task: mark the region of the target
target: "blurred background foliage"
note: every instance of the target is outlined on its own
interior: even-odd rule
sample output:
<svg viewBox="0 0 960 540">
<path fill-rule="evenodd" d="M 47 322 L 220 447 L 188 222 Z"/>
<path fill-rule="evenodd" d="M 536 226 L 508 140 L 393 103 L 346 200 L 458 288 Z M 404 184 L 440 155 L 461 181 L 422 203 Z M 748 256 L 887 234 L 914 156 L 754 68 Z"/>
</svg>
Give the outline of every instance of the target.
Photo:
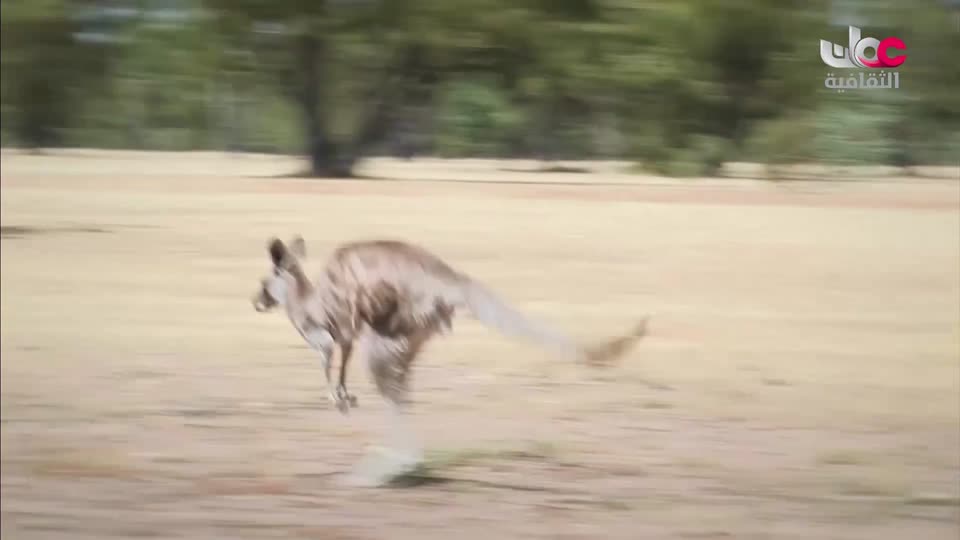
<svg viewBox="0 0 960 540">
<path fill-rule="evenodd" d="M 3 146 L 124 148 L 170 150 L 202 149 L 306 154 L 317 176 L 348 175 L 364 156 L 534 157 L 540 159 L 625 159 L 658 173 L 681 176 L 716 174 L 724 162 L 861 164 L 898 166 L 957 164 L 960 144 L 960 2 L 947 0 L 860 0 L 232 0 L 5 0 L 2 4 L 2 123 L 0 131 Z M 899 90 L 837 93 L 824 88 L 823 78 L 830 69 L 819 58 L 819 39 L 845 43 L 847 23 L 860 26 L 868 37 L 900 36 L 908 47 Z"/>
</svg>

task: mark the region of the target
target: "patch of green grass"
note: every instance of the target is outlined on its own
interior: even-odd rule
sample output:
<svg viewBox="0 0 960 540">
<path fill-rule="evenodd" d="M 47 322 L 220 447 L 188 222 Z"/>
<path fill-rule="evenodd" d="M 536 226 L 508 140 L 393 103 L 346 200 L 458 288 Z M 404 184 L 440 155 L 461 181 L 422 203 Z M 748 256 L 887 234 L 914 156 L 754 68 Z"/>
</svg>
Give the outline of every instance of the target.
<svg viewBox="0 0 960 540">
<path fill-rule="evenodd" d="M 80 478 L 86 477 L 93 478 L 108 478 L 122 480 L 141 480 L 145 472 L 136 466 L 123 454 L 110 452 L 82 451 L 77 450 L 34 459 L 29 466 L 35 475 L 55 477 Z"/>
<path fill-rule="evenodd" d="M 603 500 L 594 501 L 596 505 L 606 509 L 618 511 L 623 511 L 630 510 L 631 506 L 627 503 L 621 500 L 613 499 L 601 499 Z"/>
<path fill-rule="evenodd" d="M 673 408 L 673 404 L 667 402 L 655 400 L 646 400 L 641 403 L 641 407 L 645 409 L 669 409 Z"/>
<path fill-rule="evenodd" d="M 553 461 L 557 459 L 559 453 L 555 444 L 547 441 L 535 441 L 518 447 L 485 449 L 475 448 L 435 451 L 427 455 L 426 463 L 429 468 L 448 468 L 471 465 L 483 462 L 505 460 Z"/>
<path fill-rule="evenodd" d="M 873 497 L 893 497 L 906 499 L 910 496 L 909 488 L 905 483 L 895 479 L 874 477 L 872 478 L 850 478 L 842 479 L 837 482 L 835 492 L 841 495 Z"/>
<path fill-rule="evenodd" d="M 630 505 L 622 500 L 611 498 L 581 498 L 566 497 L 554 499 L 550 502 L 565 506 L 579 506 L 616 511 L 626 511 L 631 509 Z"/>
<path fill-rule="evenodd" d="M 816 461 L 818 465 L 840 465 L 845 466 L 862 465 L 866 465 L 876 461 L 875 457 L 868 454 L 862 451 L 854 450 L 833 450 L 824 452 L 817 456 Z"/>
<path fill-rule="evenodd" d="M 960 507 L 960 496 L 952 495 L 927 494 L 923 495 L 912 495 L 905 498 L 903 502 L 908 505 L 915 506 L 957 507 Z"/>
<path fill-rule="evenodd" d="M 692 472 L 717 471 L 725 470 L 728 468 L 724 464 L 706 459 L 700 458 L 678 458 L 672 462 L 674 466 Z"/>
</svg>

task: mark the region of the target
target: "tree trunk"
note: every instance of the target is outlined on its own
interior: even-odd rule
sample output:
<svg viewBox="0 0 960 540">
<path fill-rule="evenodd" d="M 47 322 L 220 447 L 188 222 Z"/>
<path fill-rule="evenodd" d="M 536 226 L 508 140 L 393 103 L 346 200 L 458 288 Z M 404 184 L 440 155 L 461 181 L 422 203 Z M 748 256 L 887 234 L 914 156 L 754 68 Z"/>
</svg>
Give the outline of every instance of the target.
<svg viewBox="0 0 960 540">
<path fill-rule="evenodd" d="M 310 163 L 310 175 L 315 177 L 344 178 L 352 176 L 352 171 L 355 159 L 345 155 L 341 148 L 330 138 L 322 124 L 316 120 L 316 117 L 308 113 L 306 118 L 308 123 L 308 155 Z"/>
<path fill-rule="evenodd" d="M 327 126 L 326 103 L 323 94 L 323 65 L 325 60 L 326 44 L 323 39 L 309 33 L 300 36 L 297 51 L 302 82 L 298 98 L 302 109 L 307 139 L 307 152 L 310 164 L 310 175 L 317 177 L 350 177 L 355 159 L 345 159 L 338 146 L 329 135 Z"/>
<path fill-rule="evenodd" d="M 431 93 L 436 85 L 435 74 L 424 69 L 421 51 L 417 46 L 410 46 L 397 51 L 395 60 L 383 68 L 382 76 L 369 95 L 364 97 L 366 115 L 360 122 L 354 135 L 350 140 L 339 143 L 330 137 L 326 107 L 328 101 L 324 95 L 324 69 L 328 43 L 322 38 L 308 33 L 301 36 L 298 46 L 299 64 L 302 81 L 299 98 L 306 124 L 307 150 L 310 160 L 310 175 L 318 177 L 351 177 L 356 162 L 386 139 L 395 120 L 397 110 L 402 107 L 409 89 L 410 79 L 418 74 Z"/>
</svg>

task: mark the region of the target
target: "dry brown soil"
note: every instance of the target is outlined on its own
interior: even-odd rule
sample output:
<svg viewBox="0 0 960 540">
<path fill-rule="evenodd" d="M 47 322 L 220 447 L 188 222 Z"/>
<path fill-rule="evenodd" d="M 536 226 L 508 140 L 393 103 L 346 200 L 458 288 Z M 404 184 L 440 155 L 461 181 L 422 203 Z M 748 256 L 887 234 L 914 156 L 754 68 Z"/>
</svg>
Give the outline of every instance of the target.
<svg viewBox="0 0 960 540">
<path fill-rule="evenodd" d="M 2 165 L 2 399 L 2 537 L 11 540 L 71 538 L 515 539 L 957 539 L 960 526 L 960 183 L 957 179 L 782 183 L 712 180 L 673 181 L 611 174 L 535 174 L 498 162 L 375 163 L 373 180 L 325 181 L 280 177 L 299 165 L 288 159 L 257 156 L 75 152 L 33 156 L 4 151 Z M 267 266 L 266 238 L 299 233 L 306 237 L 313 269 L 338 242 L 384 235 L 419 242 L 496 289 L 518 307 L 585 340 L 618 332 L 651 313 L 651 336 L 616 369 L 599 372 L 564 364 L 527 344 L 510 342 L 462 316 L 453 335 L 431 344 L 414 373 L 416 425 L 429 451 L 429 471 L 419 482 L 387 489 L 344 488 L 338 480 L 377 438 L 385 412 L 359 360 L 349 374 L 361 407 L 343 418 L 325 402 L 320 366 L 282 316 L 256 314 L 248 301 Z"/>
</svg>

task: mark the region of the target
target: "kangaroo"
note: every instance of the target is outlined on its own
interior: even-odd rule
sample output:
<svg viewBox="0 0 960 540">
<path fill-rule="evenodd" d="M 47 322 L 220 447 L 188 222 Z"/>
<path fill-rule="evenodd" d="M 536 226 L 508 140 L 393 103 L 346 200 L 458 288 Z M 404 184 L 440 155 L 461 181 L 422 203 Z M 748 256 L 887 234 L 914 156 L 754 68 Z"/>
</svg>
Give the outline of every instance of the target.
<svg viewBox="0 0 960 540">
<path fill-rule="evenodd" d="M 303 268 L 306 253 L 305 240 L 298 234 L 288 245 L 276 238 L 269 239 L 267 247 L 272 269 L 251 300 L 257 312 L 268 312 L 281 307 L 303 339 L 320 355 L 330 400 L 343 415 L 358 402 L 347 390 L 347 370 L 355 345 L 365 355 L 377 391 L 388 403 L 393 414 L 392 428 L 403 438 L 408 434 L 401 427 L 403 415 L 409 404 L 409 381 L 412 365 L 420 350 L 433 337 L 451 332 L 454 316 L 459 311 L 465 311 L 483 324 L 511 338 L 530 340 L 566 358 L 594 367 L 609 367 L 647 333 L 647 317 L 624 335 L 593 345 L 580 345 L 562 333 L 530 319 L 503 301 L 489 287 L 454 268 L 421 246 L 394 240 L 372 240 L 343 244 L 335 249 L 316 280 L 309 279 Z M 335 346 L 340 349 L 340 369 L 336 382 L 331 375 L 331 361 Z"/>
</svg>

